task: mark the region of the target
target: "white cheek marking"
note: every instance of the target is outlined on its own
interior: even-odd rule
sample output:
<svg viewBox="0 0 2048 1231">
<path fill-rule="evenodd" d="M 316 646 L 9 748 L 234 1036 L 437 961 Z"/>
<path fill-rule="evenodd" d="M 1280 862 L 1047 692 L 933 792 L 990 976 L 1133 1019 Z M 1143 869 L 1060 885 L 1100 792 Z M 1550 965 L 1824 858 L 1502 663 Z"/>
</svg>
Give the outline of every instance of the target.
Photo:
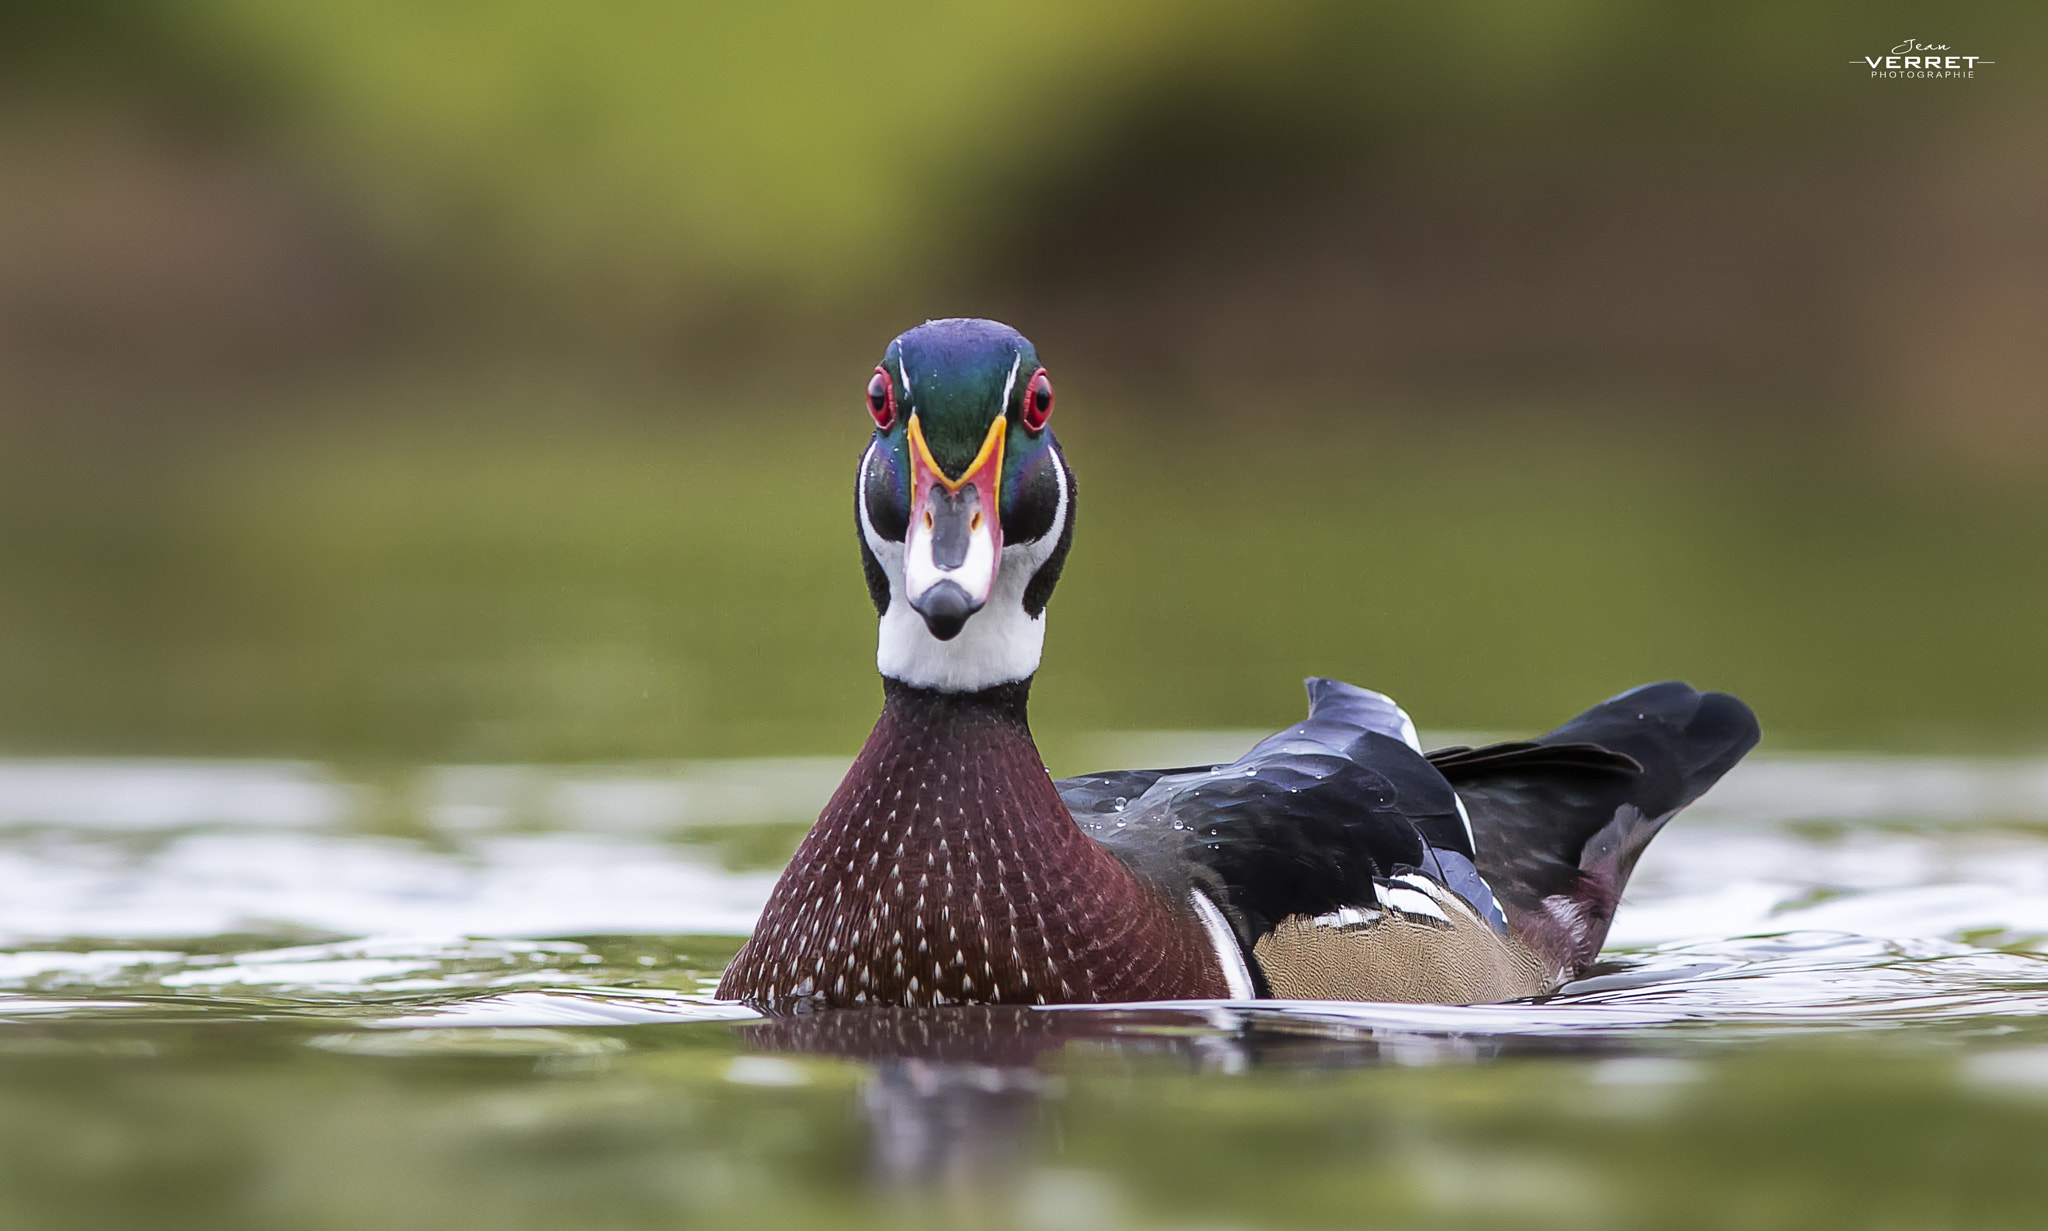
<svg viewBox="0 0 2048 1231">
<path fill-rule="evenodd" d="M 1219 961 L 1231 1000 L 1255 999 L 1254 985 L 1240 945 L 1219 908 L 1200 889 L 1190 890 L 1190 902 L 1201 922 Z"/>
<path fill-rule="evenodd" d="M 892 578 L 900 570 L 903 547 L 902 543 L 889 540 L 880 535 L 873 525 L 868 511 L 865 492 L 868 469 L 879 446 L 879 441 L 871 441 L 865 454 L 860 469 L 861 490 L 857 495 L 856 506 L 863 537 L 867 542 L 872 553 L 887 567 L 892 561 L 898 567 L 891 571 Z"/>
<path fill-rule="evenodd" d="M 1055 458 L 1054 465 L 1057 493 L 1055 513 L 1050 527 L 1041 541 L 1048 545 L 1046 556 L 1051 555 L 1051 546 L 1056 544 L 1064 530 L 1069 513 L 1069 478 L 1065 465 Z"/>
</svg>

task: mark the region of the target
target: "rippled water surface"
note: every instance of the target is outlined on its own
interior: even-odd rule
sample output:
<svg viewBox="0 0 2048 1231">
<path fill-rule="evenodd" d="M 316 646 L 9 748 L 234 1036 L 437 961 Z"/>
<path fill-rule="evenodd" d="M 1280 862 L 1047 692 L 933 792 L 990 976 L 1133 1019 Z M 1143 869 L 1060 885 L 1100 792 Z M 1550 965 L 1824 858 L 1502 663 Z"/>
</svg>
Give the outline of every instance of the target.
<svg viewBox="0 0 2048 1231">
<path fill-rule="evenodd" d="M 1546 1003 L 1464 1008 L 1309 1003 L 821 1015 L 770 1023 L 710 997 L 712 985 L 842 765 L 800 759 L 592 768 L 444 767 L 366 775 L 286 763 L 0 761 L 0 1226 L 609 1227 L 960 1224 L 1060 1227 L 1627 1226 L 2040 1226 L 2048 1189 L 2048 762 L 1757 757 L 1659 838 L 1634 880 L 1602 970 Z M 1105 740 L 1103 761 L 1199 759 L 1228 735 Z"/>
</svg>

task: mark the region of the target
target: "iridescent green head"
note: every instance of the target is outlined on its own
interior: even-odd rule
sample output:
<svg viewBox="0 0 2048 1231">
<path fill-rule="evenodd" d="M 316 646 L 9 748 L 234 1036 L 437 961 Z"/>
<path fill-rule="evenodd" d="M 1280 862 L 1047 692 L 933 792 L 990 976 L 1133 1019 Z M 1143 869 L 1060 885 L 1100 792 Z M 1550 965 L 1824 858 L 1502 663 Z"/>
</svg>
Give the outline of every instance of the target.
<svg viewBox="0 0 2048 1231">
<path fill-rule="evenodd" d="M 878 664 L 884 674 L 921 686 L 961 692 L 1028 677 L 1036 668 L 1042 643 L 1044 610 L 1072 539 L 1073 483 L 1048 422 L 1053 406 L 1053 388 L 1032 344 L 1014 329 L 986 319 L 931 321 L 893 340 L 870 379 L 865 400 L 877 428 L 861 463 L 857 504 L 870 591 L 883 620 Z"/>
</svg>

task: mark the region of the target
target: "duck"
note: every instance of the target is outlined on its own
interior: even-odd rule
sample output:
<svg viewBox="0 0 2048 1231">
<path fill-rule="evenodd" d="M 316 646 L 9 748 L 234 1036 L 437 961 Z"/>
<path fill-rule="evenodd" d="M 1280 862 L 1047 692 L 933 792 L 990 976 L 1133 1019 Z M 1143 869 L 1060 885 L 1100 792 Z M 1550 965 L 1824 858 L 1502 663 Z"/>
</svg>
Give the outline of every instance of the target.
<svg viewBox="0 0 2048 1231">
<path fill-rule="evenodd" d="M 1031 341 L 995 320 L 932 319 L 890 341 L 863 392 L 872 429 L 855 471 L 853 514 L 863 574 L 877 617 L 881 712 L 866 742 L 772 889 L 755 928 L 722 975 L 717 995 L 777 1013 L 830 1009 L 1282 999 L 1467 1004 L 1549 996 L 1596 963 L 1627 881 L 1650 840 L 1757 744 L 1758 720 L 1740 699 L 1670 681 L 1630 689 L 1534 739 L 1424 750 L 1410 716 L 1385 695 L 1333 679 L 1308 679 L 1308 716 L 1225 764 L 1100 772 L 1054 781 L 1033 742 L 1027 703 L 1043 650 L 1048 606 L 1075 541 L 1077 482 L 1051 427 L 1054 387 Z"/>
</svg>

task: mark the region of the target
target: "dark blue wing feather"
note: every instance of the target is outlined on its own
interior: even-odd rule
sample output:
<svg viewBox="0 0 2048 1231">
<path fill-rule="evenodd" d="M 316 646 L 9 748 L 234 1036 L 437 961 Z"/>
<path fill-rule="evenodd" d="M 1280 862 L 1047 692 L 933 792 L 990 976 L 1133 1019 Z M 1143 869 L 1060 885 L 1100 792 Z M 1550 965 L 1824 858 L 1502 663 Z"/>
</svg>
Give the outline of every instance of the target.
<svg viewBox="0 0 2048 1231">
<path fill-rule="evenodd" d="M 1387 696 L 1332 679 L 1312 678 L 1305 682 L 1310 700 L 1310 713 L 1308 718 L 1259 742 L 1238 763 L 1259 760 L 1282 752 L 1319 750 L 1343 754 L 1362 736 L 1373 732 L 1421 751 L 1413 723 L 1405 712 Z"/>
<path fill-rule="evenodd" d="M 1309 718 L 1268 738 L 1228 765 L 1167 770 L 1116 771 L 1063 780 L 1057 784 L 1075 817 L 1091 834 L 1141 873 L 1168 884 L 1199 884 L 1224 907 L 1247 947 L 1287 917 L 1379 906 L 1379 885 L 1396 876 L 1418 872 L 1444 884 L 1501 930 L 1506 922 L 1476 868 L 1470 832 L 1450 783 L 1419 751 L 1412 722 L 1391 699 L 1332 679 L 1308 680 Z"/>
</svg>

